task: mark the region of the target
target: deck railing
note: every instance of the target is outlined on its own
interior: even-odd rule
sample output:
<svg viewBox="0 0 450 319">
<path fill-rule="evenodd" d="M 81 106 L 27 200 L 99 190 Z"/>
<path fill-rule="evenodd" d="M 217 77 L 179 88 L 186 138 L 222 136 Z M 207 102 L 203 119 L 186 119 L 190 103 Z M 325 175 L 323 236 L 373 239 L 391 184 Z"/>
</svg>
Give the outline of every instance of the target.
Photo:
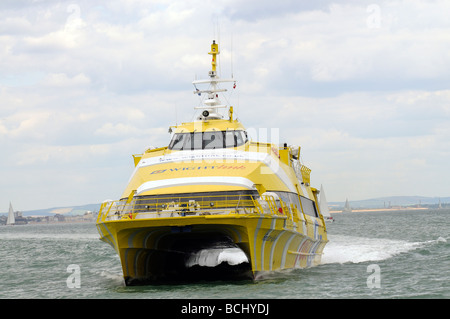
<svg viewBox="0 0 450 319">
<path fill-rule="evenodd" d="M 116 201 L 107 201 L 102 204 L 100 210 L 98 217 L 98 221 L 112 220 L 133 219 L 163 218 L 193 216 L 214 215 L 241 214 L 267 214 L 292 217 L 292 207 L 288 207 L 282 200 L 276 199 L 271 195 L 258 197 L 243 194 L 245 195 L 207 196 L 189 196 L 151 197 L 136 197 L 127 202 L 127 199 Z"/>
</svg>

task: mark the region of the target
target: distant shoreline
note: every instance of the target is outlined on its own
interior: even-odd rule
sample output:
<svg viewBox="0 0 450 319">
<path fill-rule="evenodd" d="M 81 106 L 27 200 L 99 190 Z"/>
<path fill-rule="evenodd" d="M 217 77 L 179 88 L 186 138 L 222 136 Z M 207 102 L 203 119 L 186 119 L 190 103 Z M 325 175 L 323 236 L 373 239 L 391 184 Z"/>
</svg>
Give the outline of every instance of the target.
<svg viewBox="0 0 450 319">
<path fill-rule="evenodd" d="M 351 213 L 352 212 L 385 212 L 404 211 L 409 211 L 424 210 L 428 210 L 431 208 L 425 207 L 401 207 L 399 208 L 385 208 L 365 209 L 352 209 Z M 334 211 L 331 210 L 330 213 L 332 214 L 336 213 L 340 213 L 344 212 L 342 210 Z"/>
</svg>

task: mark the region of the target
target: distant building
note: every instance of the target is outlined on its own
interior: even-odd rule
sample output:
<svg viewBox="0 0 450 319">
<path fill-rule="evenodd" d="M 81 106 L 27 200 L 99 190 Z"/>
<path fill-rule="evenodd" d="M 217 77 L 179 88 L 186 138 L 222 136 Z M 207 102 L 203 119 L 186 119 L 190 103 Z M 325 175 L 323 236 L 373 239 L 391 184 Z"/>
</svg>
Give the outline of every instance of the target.
<svg viewBox="0 0 450 319">
<path fill-rule="evenodd" d="M 54 221 L 59 222 L 64 222 L 65 220 L 65 216 L 60 214 L 55 214 L 55 216 L 53 218 Z"/>
</svg>

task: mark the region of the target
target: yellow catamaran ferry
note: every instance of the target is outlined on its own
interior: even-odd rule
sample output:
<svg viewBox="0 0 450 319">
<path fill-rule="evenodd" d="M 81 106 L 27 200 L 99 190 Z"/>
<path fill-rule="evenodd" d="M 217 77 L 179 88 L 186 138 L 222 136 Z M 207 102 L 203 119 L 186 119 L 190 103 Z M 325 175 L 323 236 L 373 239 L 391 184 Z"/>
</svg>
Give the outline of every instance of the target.
<svg viewBox="0 0 450 319">
<path fill-rule="evenodd" d="M 103 202 L 96 222 L 101 240 L 110 244 L 119 255 L 126 285 L 144 284 L 158 281 L 250 278 L 257 279 L 263 273 L 285 269 L 309 267 L 319 264 L 324 247 L 327 242 L 326 226 L 318 204 L 318 190 L 310 186 L 310 169 L 300 163 L 300 147 L 250 141 L 245 128 L 238 120 L 233 118 L 233 107 L 222 104 L 218 94 L 227 91 L 218 86 L 223 82 L 235 83 L 235 79 L 220 79 L 217 73 L 218 44 L 214 40 L 211 46 L 212 66 L 208 79 L 194 81 L 195 93 L 205 97 L 196 121 L 170 127 L 169 131 L 173 136 L 168 146 L 146 150 L 143 154 L 133 155 L 135 169 L 120 200 Z M 222 108 L 229 109 L 226 118 L 218 111 Z M 207 84 L 206 90 L 199 90 L 196 85 Z"/>
</svg>

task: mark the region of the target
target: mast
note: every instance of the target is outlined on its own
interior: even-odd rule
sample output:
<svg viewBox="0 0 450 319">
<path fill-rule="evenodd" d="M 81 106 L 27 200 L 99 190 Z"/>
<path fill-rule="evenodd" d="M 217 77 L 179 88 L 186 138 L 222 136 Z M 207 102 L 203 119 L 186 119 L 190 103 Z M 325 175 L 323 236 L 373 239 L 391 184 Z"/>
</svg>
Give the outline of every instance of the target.
<svg viewBox="0 0 450 319">
<path fill-rule="evenodd" d="M 219 108 L 227 108 L 227 106 L 220 101 L 218 93 L 227 92 L 227 89 L 223 89 L 219 88 L 218 83 L 223 82 L 237 82 L 233 79 L 220 79 L 217 73 L 217 57 L 220 53 L 219 49 L 219 45 L 213 40 L 210 51 L 208 54 L 212 55 L 212 59 L 211 64 L 212 67 L 208 74 L 210 79 L 201 80 L 197 80 L 192 82 L 196 90 L 192 93 L 200 95 L 206 93 L 208 98 L 203 101 L 204 106 L 196 107 L 193 109 L 203 109 L 202 115 L 197 119 L 201 120 L 218 119 L 222 119 L 223 115 L 219 114 L 218 111 Z M 209 88 L 205 90 L 199 90 L 196 86 L 196 84 L 209 84 Z"/>
<path fill-rule="evenodd" d="M 9 212 L 8 214 L 7 223 L 5 224 L 10 225 L 11 225 L 15 224 L 15 221 L 14 210 L 13 210 L 11 202 L 10 203 Z"/>
<path fill-rule="evenodd" d="M 352 212 L 352 210 L 349 203 L 348 199 L 346 199 L 346 201 L 343 212 Z"/>
<path fill-rule="evenodd" d="M 210 73 L 210 76 L 212 72 L 216 73 L 216 68 L 217 62 L 216 64 L 217 59 L 217 55 L 220 54 L 218 44 L 215 43 L 215 40 L 213 40 L 213 42 L 211 46 L 211 50 L 208 54 L 212 55 L 212 69 Z"/>
</svg>

